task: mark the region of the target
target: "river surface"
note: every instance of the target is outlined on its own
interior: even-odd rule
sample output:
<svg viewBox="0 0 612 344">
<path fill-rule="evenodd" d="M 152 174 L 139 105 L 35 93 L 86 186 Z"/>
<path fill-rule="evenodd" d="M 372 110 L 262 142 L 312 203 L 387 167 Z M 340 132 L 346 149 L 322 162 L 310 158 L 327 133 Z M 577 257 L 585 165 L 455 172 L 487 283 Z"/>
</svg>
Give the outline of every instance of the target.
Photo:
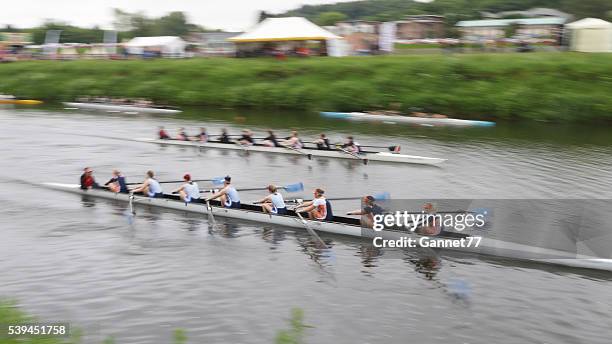
<svg viewBox="0 0 612 344">
<path fill-rule="evenodd" d="M 508 123 L 485 129 L 450 129 L 353 123 L 322 119 L 313 114 L 219 110 L 193 111 L 177 117 L 165 117 L 86 113 L 56 109 L 1 108 L 0 113 L 1 142 L 0 199 L 0 298 L 15 299 L 21 308 L 45 321 L 66 321 L 83 332 L 85 343 L 99 343 L 111 336 L 119 343 L 169 343 L 175 329 L 184 329 L 190 343 L 272 343 L 280 330 L 287 329 L 292 308 L 304 310 L 306 343 L 609 343 L 612 336 L 612 273 L 551 266 L 440 251 L 398 251 L 389 256 L 366 240 L 321 234 L 333 249 L 321 255 L 305 231 L 218 218 L 219 228 L 211 232 L 206 217 L 165 210 L 140 209 L 131 224 L 125 204 L 54 191 L 35 185 L 41 182 L 76 183 L 84 165 L 94 167 L 98 181 L 106 181 L 112 168 L 120 168 L 130 181 L 139 181 L 145 170 L 154 169 L 161 180 L 179 179 L 185 171 L 200 179 L 231 174 L 236 184 L 245 187 L 304 182 L 305 193 L 291 195 L 308 197 L 313 187 L 323 187 L 329 196 L 352 196 L 387 191 L 397 198 L 612 198 L 612 136 L 609 128 L 599 127 Z M 214 133 L 225 127 L 236 133 L 247 126 L 259 133 L 270 127 L 283 134 L 296 127 L 304 137 L 313 137 L 323 130 L 335 140 L 351 132 L 363 144 L 401 144 L 403 153 L 450 159 L 442 167 L 402 166 L 333 160 L 309 160 L 297 157 L 235 152 L 206 151 L 119 140 L 112 138 L 152 137 L 158 125 L 164 125 L 173 135 L 182 125 L 194 134 L 201 125 Z M 335 202 L 335 210 L 339 213 L 360 207 L 356 202 Z M 259 199 L 261 192 L 242 193 L 243 202 Z"/>
</svg>

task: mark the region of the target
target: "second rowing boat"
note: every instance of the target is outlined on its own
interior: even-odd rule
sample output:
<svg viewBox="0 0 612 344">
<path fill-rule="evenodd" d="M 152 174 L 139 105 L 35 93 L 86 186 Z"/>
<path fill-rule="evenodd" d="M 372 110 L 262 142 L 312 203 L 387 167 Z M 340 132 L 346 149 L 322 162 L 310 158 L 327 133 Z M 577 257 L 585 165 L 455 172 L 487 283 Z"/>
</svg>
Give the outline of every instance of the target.
<svg viewBox="0 0 612 344">
<path fill-rule="evenodd" d="M 381 115 L 357 112 L 352 112 L 348 113 L 344 112 L 321 112 L 322 117 L 351 120 L 356 121 L 385 122 L 383 123 L 402 123 L 433 126 L 446 126 L 469 127 L 490 127 L 495 126 L 495 122 L 474 120 L 467 120 L 451 118 L 421 117 L 394 115 Z"/>
<path fill-rule="evenodd" d="M 176 114 L 182 112 L 179 110 L 166 108 L 150 107 L 146 107 L 131 105 L 108 104 L 106 103 L 92 103 L 70 102 L 64 102 L 63 104 L 68 107 L 73 108 L 88 110 L 92 110 L 112 112 L 135 113 L 158 114 L 168 114 L 166 115 Z"/>
<path fill-rule="evenodd" d="M 376 161 L 377 162 L 403 163 L 410 164 L 437 165 L 443 163 L 447 159 L 384 152 L 375 152 L 365 151 L 359 154 L 347 154 L 346 152 L 335 150 L 320 150 L 315 148 L 291 149 L 280 147 L 269 147 L 262 145 L 257 145 L 245 146 L 231 143 L 231 144 L 216 142 L 200 142 L 194 141 L 166 140 L 143 138 L 135 138 L 133 141 L 184 146 L 192 146 L 202 148 L 224 149 L 261 152 L 270 153 L 300 155 L 309 155 L 313 157 L 336 158 L 340 159 Z"/>
</svg>

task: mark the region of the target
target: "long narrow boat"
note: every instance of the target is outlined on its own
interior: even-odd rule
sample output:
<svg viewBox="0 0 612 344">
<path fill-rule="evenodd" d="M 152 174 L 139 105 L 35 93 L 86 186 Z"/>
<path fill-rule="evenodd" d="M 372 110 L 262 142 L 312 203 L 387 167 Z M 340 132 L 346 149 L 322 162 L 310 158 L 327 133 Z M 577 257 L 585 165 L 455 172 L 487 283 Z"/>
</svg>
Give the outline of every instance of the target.
<svg viewBox="0 0 612 344">
<path fill-rule="evenodd" d="M 320 114 L 325 117 L 329 118 L 344 119 L 358 121 L 366 121 L 392 123 L 400 123 L 435 126 L 453 126 L 468 127 L 472 126 L 481 127 L 488 127 L 495 126 L 495 122 L 487 121 L 467 120 L 448 118 L 417 117 L 394 115 L 380 115 L 357 112 L 321 112 Z"/>
<path fill-rule="evenodd" d="M 175 109 L 162 108 L 150 107 L 143 107 L 132 105 L 123 105 L 100 103 L 93 103 L 71 102 L 64 102 L 63 104 L 67 107 L 80 109 L 102 111 L 111 112 L 134 113 L 157 114 L 176 114 L 182 111 Z"/>
<path fill-rule="evenodd" d="M 321 150 L 313 148 L 304 148 L 300 150 L 296 150 L 280 147 L 269 147 L 261 145 L 244 146 L 237 144 L 230 144 L 214 142 L 199 142 L 195 141 L 165 140 L 145 138 L 134 138 L 133 141 L 184 146 L 191 146 L 203 148 L 223 149 L 249 151 L 271 153 L 297 155 L 310 155 L 314 157 L 332 158 L 367 161 L 415 164 L 432 165 L 443 163 L 446 159 L 419 156 L 392 153 L 390 152 L 373 152 L 365 151 L 357 155 L 352 155 L 342 151 L 334 150 Z"/>
<path fill-rule="evenodd" d="M 0 99 L 0 104 L 4 104 L 23 105 L 39 105 L 43 103 L 42 101 L 38 100 L 18 99 L 12 99 L 14 100 L 8 99 Z"/>
<path fill-rule="evenodd" d="M 210 211 L 215 216 L 239 219 L 300 229 L 305 229 L 306 225 L 315 230 L 321 232 L 364 238 L 370 238 L 380 237 L 385 240 L 396 240 L 408 237 L 415 238 L 419 244 L 420 235 L 403 231 L 387 230 L 375 231 L 361 227 L 358 219 L 336 216 L 330 221 L 318 221 L 302 220 L 292 211 L 288 211 L 288 215 L 272 215 L 262 212 L 261 207 L 256 205 L 242 204 L 240 209 L 230 209 L 221 207 L 219 201 L 210 201 L 211 207 Z M 479 247 L 451 247 L 446 249 L 514 259 L 574 267 L 612 271 L 612 259 L 601 259 L 558 250 L 543 248 L 508 242 L 483 237 Z M 147 206 L 158 207 L 200 214 L 208 216 L 209 210 L 201 200 L 191 203 L 184 203 L 175 195 L 165 194 L 163 198 L 149 198 L 135 195 L 134 206 L 138 207 Z M 113 200 L 131 202 L 128 194 L 111 192 L 105 189 L 81 190 L 78 184 L 43 183 L 44 187 L 77 194 Z M 435 242 L 468 240 L 469 235 L 451 231 L 444 231 L 438 236 L 429 238 L 428 243 Z"/>
</svg>

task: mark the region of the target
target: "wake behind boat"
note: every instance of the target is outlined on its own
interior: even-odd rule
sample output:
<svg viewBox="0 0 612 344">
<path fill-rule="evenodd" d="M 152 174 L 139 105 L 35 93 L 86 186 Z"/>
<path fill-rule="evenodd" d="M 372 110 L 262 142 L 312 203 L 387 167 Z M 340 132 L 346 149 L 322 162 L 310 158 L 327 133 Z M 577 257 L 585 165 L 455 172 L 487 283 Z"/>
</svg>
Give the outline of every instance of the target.
<svg viewBox="0 0 612 344">
<path fill-rule="evenodd" d="M 241 203 L 238 207 L 224 207 L 220 201 L 199 199 L 188 202 L 181 200 L 181 196 L 169 194 L 162 194 L 154 197 L 134 196 L 127 193 L 112 192 L 107 189 L 95 188 L 84 190 L 77 184 L 43 183 L 42 186 L 56 190 L 105 199 L 122 201 L 128 203 L 132 206 L 149 206 L 190 212 L 205 215 L 213 222 L 215 216 L 238 219 L 262 223 L 279 225 L 299 229 L 336 234 L 362 238 L 380 238 L 384 240 L 400 240 L 408 237 L 416 239 L 425 238 L 421 235 L 398 230 L 389 230 L 375 231 L 371 229 L 362 227 L 358 219 L 339 216 L 334 216 L 329 220 L 315 220 L 305 219 L 290 209 L 284 215 L 266 213 L 259 205 Z M 447 247 L 446 249 L 506 258 L 565 266 L 612 271 L 612 260 L 596 258 L 558 250 L 542 248 L 492 239 L 484 237 L 479 247 Z M 429 243 L 436 242 L 465 240 L 470 238 L 468 234 L 442 230 L 439 235 L 427 238 Z"/>
<path fill-rule="evenodd" d="M 407 116 L 392 114 L 376 114 L 357 112 L 321 112 L 322 117 L 351 120 L 356 121 L 385 122 L 383 123 L 400 123 L 433 126 L 446 126 L 469 127 L 490 127 L 495 126 L 495 122 L 488 121 L 466 120 L 442 117 L 429 117 Z"/>
</svg>

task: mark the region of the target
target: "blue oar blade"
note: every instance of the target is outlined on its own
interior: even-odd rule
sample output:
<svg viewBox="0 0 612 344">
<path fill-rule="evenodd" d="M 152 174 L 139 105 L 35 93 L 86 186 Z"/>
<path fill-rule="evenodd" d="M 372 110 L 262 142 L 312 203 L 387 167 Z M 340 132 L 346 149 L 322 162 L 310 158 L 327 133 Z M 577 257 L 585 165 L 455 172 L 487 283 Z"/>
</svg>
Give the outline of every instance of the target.
<svg viewBox="0 0 612 344">
<path fill-rule="evenodd" d="M 382 192 L 384 193 L 379 193 L 372 196 L 376 199 L 374 200 L 387 200 L 391 198 L 389 192 Z"/>
<path fill-rule="evenodd" d="M 217 177 L 212 180 L 213 185 L 222 185 L 224 182 L 224 177 Z"/>
<path fill-rule="evenodd" d="M 282 187 L 288 192 L 299 192 L 304 190 L 304 186 L 302 182 L 298 182 L 300 183 L 297 183 L 289 185 Z"/>
</svg>

